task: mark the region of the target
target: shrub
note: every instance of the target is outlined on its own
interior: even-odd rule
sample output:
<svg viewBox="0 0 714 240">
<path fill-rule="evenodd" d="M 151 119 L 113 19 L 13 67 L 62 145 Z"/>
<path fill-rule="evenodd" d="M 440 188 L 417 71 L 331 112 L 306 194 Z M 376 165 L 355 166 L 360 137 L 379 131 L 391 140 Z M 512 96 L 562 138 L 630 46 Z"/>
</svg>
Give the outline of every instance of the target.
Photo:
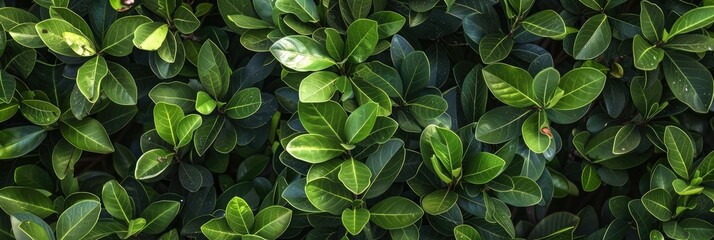
<svg viewBox="0 0 714 240">
<path fill-rule="evenodd" d="M 714 1 L 616 0 L 201 0 L 1 0 L 0 5 L 0 165 L 0 239 L 414 239 L 710 239 L 714 234 L 714 81 L 710 70 L 714 65 L 712 30 Z"/>
</svg>

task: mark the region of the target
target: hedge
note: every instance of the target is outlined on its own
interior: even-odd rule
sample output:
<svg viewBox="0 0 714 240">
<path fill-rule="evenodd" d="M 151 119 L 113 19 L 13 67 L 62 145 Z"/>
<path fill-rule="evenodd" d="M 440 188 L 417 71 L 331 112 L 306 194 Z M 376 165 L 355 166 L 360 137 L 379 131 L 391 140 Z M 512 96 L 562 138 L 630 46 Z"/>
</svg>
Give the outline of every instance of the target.
<svg viewBox="0 0 714 240">
<path fill-rule="evenodd" d="M 85 239 L 518 239 L 714 239 L 714 54 L 714 0 L 629 0 L 47 0 L 0 0 L 0 231 L 0 239 L 68 240 Z"/>
</svg>

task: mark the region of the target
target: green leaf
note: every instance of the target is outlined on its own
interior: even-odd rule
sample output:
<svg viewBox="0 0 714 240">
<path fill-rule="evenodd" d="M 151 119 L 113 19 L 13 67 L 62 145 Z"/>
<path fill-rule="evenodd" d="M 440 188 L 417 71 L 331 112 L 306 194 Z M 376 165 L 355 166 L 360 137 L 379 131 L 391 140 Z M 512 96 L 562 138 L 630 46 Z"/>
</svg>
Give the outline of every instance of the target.
<svg viewBox="0 0 714 240">
<path fill-rule="evenodd" d="M 551 144 L 552 135 L 549 121 L 545 112 L 541 110 L 534 113 L 526 119 L 522 126 L 522 133 L 523 139 L 529 149 L 536 153 L 542 153 L 546 151 Z"/>
<path fill-rule="evenodd" d="M 428 94 L 417 98 L 410 101 L 407 106 L 413 116 L 419 119 L 433 119 L 438 117 L 445 113 L 448 107 L 446 100 L 441 96 L 432 94 Z"/>
<path fill-rule="evenodd" d="M 372 14 L 367 18 L 374 20 L 378 23 L 378 34 L 380 39 L 386 38 L 395 34 L 400 30 L 401 30 L 407 20 L 401 15 L 395 12 L 389 11 L 380 11 Z"/>
<path fill-rule="evenodd" d="M 275 7 L 282 12 L 291 13 L 297 16 L 301 21 L 306 22 L 311 22 L 315 23 L 320 20 L 317 7 L 314 1 L 310 0 L 275 0 Z"/>
<path fill-rule="evenodd" d="M 141 212 L 140 217 L 146 220 L 146 224 L 142 232 L 149 234 L 158 234 L 164 231 L 175 218 L 178 214 L 181 206 L 180 202 L 176 201 L 168 200 L 159 200 L 154 202 L 149 205 Z"/>
<path fill-rule="evenodd" d="M 201 23 L 195 14 L 191 11 L 189 7 L 182 5 L 176 9 L 173 20 L 174 24 L 179 31 L 184 34 L 189 34 L 197 30 Z"/>
<path fill-rule="evenodd" d="M 61 113 L 60 109 L 51 103 L 46 101 L 33 99 L 28 99 L 22 101 L 20 105 L 20 110 L 23 116 L 29 121 L 36 125 L 45 126 L 53 124 L 59 119 Z"/>
<path fill-rule="evenodd" d="M 96 50 L 93 43 L 89 39 L 82 35 L 77 34 L 70 32 L 62 32 L 62 36 L 65 42 L 77 55 L 86 57 L 96 55 Z"/>
<path fill-rule="evenodd" d="M 341 34 L 333 28 L 326 28 L 325 31 L 326 36 L 325 37 L 325 43 L 326 49 L 328 53 L 333 59 L 340 60 L 344 59 L 343 55 L 344 47 L 344 41 Z"/>
<path fill-rule="evenodd" d="M 131 236 L 135 235 L 142 231 L 145 227 L 146 223 L 146 220 L 142 218 L 139 218 L 131 220 L 128 223 L 128 227 L 127 234 L 123 237 L 127 238 Z"/>
<path fill-rule="evenodd" d="M 620 128 L 615 137 L 612 151 L 615 154 L 624 154 L 630 152 L 636 148 L 640 144 L 641 136 L 639 131 L 634 124 L 627 124 Z"/>
<path fill-rule="evenodd" d="M 483 62 L 487 64 L 490 64 L 498 62 L 504 59 L 509 55 L 514 44 L 514 41 L 512 37 L 501 33 L 492 33 L 484 36 L 481 40 L 479 44 L 479 53 Z"/>
<path fill-rule="evenodd" d="M 58 240 L 82 239 L 86 235 L 88 234 L 98 221 L 101 210 L 101 205 L 98 201 L 90 200 L 83 200 L 66 209 L 59 217 L 56 229 L 56 236 Z"/>
<path fill-rule="evenodd" d="M 30 22 L 35 23 L 40 21 L 36 16 L 29 12 L 23 9 L 12 7 L 2 7 L 0 10 L 0 25 L 2 25 L 3 29 L 7 31 L 7 30 L 11 29 L 17 25 L 22 23 L 26 23 Z"/>
<path fill-rule="evenodd" d="M 370 212 L 365 209 L 360 208 L 358 209 L 346 209 L 342 212 L 341 219 L 343 225 L 350 234 L 354 235 L 358 235 L 370 220 Z"/>
<path fill-rule="evenodd" d="M 197 68 L 200 82 L 205 88 L 207 93 L 208 93 L 216 99 L 220 99 L 227 93 L 231 74 L 231 70 L 226 59 L 226 58 L 221 49 L 210 40 L 207 40 L 202 46 L 199 51 Z"/>
<path fill-rule="evenodd" d="M 160 102 L 155 105 L 153 111 L 153 116 L 156 129 L 157 132 L 162 139 L 174 146 L 178 145 L 180 140 L 178 135 L 179 122 L 184 118 L 184 114 L 180 107 L 176 106 L 176 105 Z"/>
<path fill-rule="evenodd" d="M 12 28 L 7 30 L 11 37 L 19 44 L 26 47 L 31 48 L 40 48 L 45 46 L 45 45 L 35 28 L 36 23 L 32 22 L 28 22 L 26 23 L 22 23 L 18 24 Z"/>
<path fill-rule="evenodd" d="M 663 12 L 661 8 L 655 4 L 648 1 L 641 1 L 640 4 L 640 13 L 639 17 L 640 21 L 640 25 L 643 35 L 648 41 L 652 42 L 656 42 L 662 40 L 662 36 L 664 29 L 664 16 Z"/>
<path fill-rule="evenodd" d="M 305 192 L 309 201 L 313 206 L 322 211 L 337 215 L 341 214 L 343 210 L 351 206 L 352 206 L 352 193 L 339 182 L 333 182 L 332 180 L 325 178 L 319 178 L 307 183 L 305 187 Z"/>
<path fill-rule="evenodd" d="M 102 51 L 110 55 L 120 57 L 128 55 L 132 52 L 133 48 L 134 30 L 138 28 L 140 25 L 151 22 L 151 19 L 145 16 L 139 15 L 132 15 L 120 18 L 113 23 L 107 30 L 102 42 Z"/>
<path fill-rule="evenodd" d="M 566 25 L 562 17 L 552 10 L 544 10 L 537 13 L 533 14 L 529 16 L 523 20 L 522 25 L 527 31 L 534 34 L 538 36 L 552 38 L 561 38 L 565 36 L 567 32 L 566 29 Z"/>
<path fill-rule="evenodd" d="M 63 180 L 67 175 L 74 176 L 74 167 L 77 162 L 81 156 L 82 150 L 76 148 L 70 144 L 66 140 L 62 140 L 57 143 L 54 147 L 52 153 L 52 164 L 55 174 L 59 178 L 57 179 Z"/>
<path fill-rule="evenodd" d="M 341 155 L 344 151 L 342 145 L 331 138 L 316 134 L 303 134 L 292 139 L 286 147 L 286 151 L 296 158 L 309 163 L 317 163 L 324 162 Z"/>
<path fill-rule="evenodd" d="M 675 126 L 666 126 L 664 133 L 664 143 L 666 147 L 668 161 L 674 172 L 681 177 L 685 179 L 689 179 L 689 170 L 695 155 L 695 149 L 691 139 L 689 137 L 683 130 Z"/>
<path fill-rule="evenodd" d="M 69 33 L 81 36 L 86 38 L 80 30 L 73 26 L 68 22 L 64 20 L 55 18 L 47 19 L 40 22 L 35 25 L 36 30 L 42 40 L 49 49 L 62 55 L 73 57 L 79 56 L 65 40 L 64 33 Z"/>
<path fill-rule="evenodd" d="M 409 95 L 421 90 L 428 85 L 430 73 L 430 65 L 429 60 L 425 53 L 421 51 L 415 51 L 408 54 L 403 60 L 399 68 L 399 74 L 401 75 L 404 87 L 404 91 L 405 95 Z"/>
<path fill-rule="evenodd" d="M 15 238 L 18 239 L 25 239 L 22 237 L 24 237 L 28 239 L 51 239 L 50 235 L 48 235 L 48 232 L 39 224 L 35 222 L 30 221 L 26 221 L 19 224 L 18 228 L 19 232 L 15 232 L 16 236 L 19 236 Z M 19 235 L 21 231 L 22 235 Z"/>
<path fill-rule="evenodd" d="M 127 106 L 136 105 L 138 98 L 138 91 L 135 80 L 129 71 L 121 65 L 113 62 L 107 62 L 108 72 L 104 79 L 101 82 L 101 87 L 109 99 L 118 104 Z"/>
<path fill-rule="evenodd" d="M 531 206 L 536 204 L 542 200 L 542 191 L 538 184 L 532 180 L 526 177 L 522 176 L 514 176 L 510 178 L 514 181 L 514 189 L 504 192 L 496 192 L 496 197 L 505 203 L 517 207 L 522 207 Z"/>
<path fill-rule="evenodd" d="M 324 71 L 319 71 L 311 74 L 306 77 L 300 82 L 299 91 L 299 98 L 300 102 L 311 103 L 319 103 L 329 101 L 332 97 L 337 89 L 336 84 L 337 80 L 341 77 L 332 72 Z"/>
<path fill-rule="evenodd" d="M 164 149 L 153 149 L 144 153 L 138 160 L 136 164 L 136 168 L 134 174 L 135 178 L 140 180 L 149 179 L 155 177 L 165 171 L 172 162 L 175 153 Z"/>
<path fill-rule="evenodd" d="M 168 19 L 170 20 L 173 12 L 176 7 L 176 1 L 170 0 L 148 0 L 142 2 L 142 6 L 150 10 L 155 13 L 159 16 L 163 18 Z"/>
<path fill-rule="evenodd" d="M 67 119 L 61 124 L 60 129 L 62 136 L 70 143 L 74 146 L 84 151 L 105 154 L 114 152 L 114 148 L 106 131 L 98 120 L 87 117 L 81 120 Z"/>
<path fill-rule="evenodd" d="M 0 71 L 0 103 L 6 103 L 6 104 L 11 102 L 17 85 L 16 81 L 14 77 L 8 73 L 4 71 Z"/>
<path fill-rule="evenodd" d="M 635 35 L 633 42 L 633 59 L 635 66 L 639 69 L 648 71 L 656 69 L 664 57 L 664 50 L 655 45 L 651 45 L 646 41 L 639 35 Z"/>
<path fill-rule="evenodd" d="M 559 110 L 575 110 L 588 105 L 598 97 L 604 88 L 606 77 L 602 72 L 594 68 L 586 67 L 581 67 L 572 70 L 562 76 L 559 86 L 564 92 L 562 96 L 552 108 Z"/>
<path fill-rule="evenodd" d="M 492 94 L 500 101 L 508 105 L 516 107 L 528 107 L 537 104 L 536 99 L 532 96 L 533 92 L 533 79 L 527 71 L 517 67 L 501 63 L 497 63 L 486 66 L 482 70 L 483 78 Z"/>
<path fill-rule="evenodd" d="M 204 115 L 207 115 L 213 112 L 217 105 L 216 101 L 212 99 L 210 95 L 209 96 L 207 92 L 199 91 L 196 96 L 196 100 L 195 107 L 196 111 Z"/>
<path fill-rule="evenodd" d="M 681 51 L 699 53 L 710 51 L 709 49 L 714 49 L 714 38 L 707 35 L 701 34 L 687 34 L 676 36 L 668 40 L 669 41 L 662 47 L 668 49 L 673 49 Z"/>
<path fill-rule="evenodd" d="M 486 152 L 480 152 L 475 155 L 474 159 L 465 159 L 464 164 L 464 174 L 462 178 L 463 180 L 472 184 L 476 184 L 480 185 L 485 184 L 489 182 L 501 174 L 502 171 L 505 170 L 506 161 L 500 157 L 494 154 Z"/>
<path fill-rule="evenodd" d="M 252 229 L 254 234 L 267 239 L 276 239 L 282 235 L 291 223 L 292 217 L 292 210 L 286 208 L 281 206 L 271 206 L 266 208 L 265 208 L 256 214 L 255 219 L 255 223 Z"/>
<path fill-rule="evenodd" d="M 550 67 L 540 71 L 534 78 L 532 85 L 534 99 L 538 102 L 539 106 L 548 106 L 553 98 L 557 90 L 559 84 L 560 78 L 560 74 L 555 68 Z"/>
<path fill-rule="evenodd" d="M 245 200 L 239 197 L 233 197 L 226 207 L 225 217 L 228 223 L 232 230 L 240 234 L 248 234 L 254 223 L 255 218 L 251 208 Z"/>
<path fill-rule="evenodd" d="M 209 239 L 220 240 L 236 240 L 241 239 L 241 234 L 233 232 L 230 228 L 225 218 L 214 218 L 200 226 L 201 233 Z"/>
<path fill-rule="evenodd" d="M 260 108 L 262 103 L 262 99 L 260 89 L 254 87 L 250 87 L 239 91 L 235 93 L 227 104 L 224 111 L 230 118 L 237 119 L 243 119 L 249 117 L 257 112 Z"/>
<path fill-rule="evenodd" d="M 34 214 L 41 218 L 45 218 L 55 213 L 55 207 L 50 198 L 38 190 L 31 188 L 15 186 L 9 186 L 0 189 L 0 207 L 6 214 L 11 215 L 16 213 L 27 212 Z"/>
<path fill-rule="evenodd" d="M 362 105 L 353 111 L 347 118 L 345 124 L 344 130 L 344 134 L 346 141 L 350 144 L 354 144 L 359 142 L 368 137 L 373 128 L 375 124 L 378 112 L 379 106 L 375 103 L 371 102 L 366 104 Z"/>
<path fill-rule="evenodd" d="M 0 159 L 10 159 L 17 158 L 29 153 L 42 143 L 47 133 L 42 127 L 29 125 L 27 126 L 22 126 L 7 128 L 0 131 Z"/>
<path fill-rule="evenodd" d="M 373 52 L 378 40 L 378 32 L 377 30 L 378 26 L 376 21 L 367 19 L 359 19 L 351 23 L 347 31 L 347 38 L 343 56 L 353 63 L 357 63 L 364 62 Z"/>
<path fill-rule="evenodd" d="M 176 148 L 180 148 L 190 143 L 193 136 L 194 131 L 200 127 L 202 123 L 202 117 L 196 114 L 190 114 L 183 117 L 178 123 L 176 127 L 176 132 L 175 134 L 178 140 Z"/>
<path fill-rule="evenodd" d="M 470 226 L 465 224 L 461 224 L 461 225 L 456 226 L 453 230 L 454 235 L 456 240 L 479 240 L 482 238 L 481 237 L 477 231 L 477 230 Z"/>
<path fill-rule="evenodd" d="M 433 215 L 438 215 L 444 213 L 453 207 L 458 199 L 458 195 L 452 191 L 449 191 L 445 189 L 441 189 L 430 193 L 421 198 L 421 205 L 426 213 Z"/>
<path fill-rule="evenodd" d="M 372 174 L 369 168 L 363 163 L 353 159 L 350 159 L 343 162 L 340 166 L 340 170 L 338 174 L 339 179 L 345 187 L 353 193 L 358 195 L 361 194 L 369 188 L 371 181 Z"/>
<path fill-rule="evenodd" d="M 287 36 L 289 37 L 284 37 L 277 41 L 270 47 L 270 51 L 276 59 L 286 67 L 299 72 L 314 71 L 319 71 L 332 66 L 336 63 L 328 54 L 324 46 L 318 42 L 306 36 Z M 285 0 L 285 2 L 294 2 L 290 0 Z"/>
<path fill-rule="evenodd" d="M 127 222 L 133 219 L 133 215 L 134 211 L 133 207 L 133 203 L 126 190 L 115 180 L 110 180 L 103 185 L 102 191 L 101 198 L 105 208 L 110 215 L 114 217 L 122 220 Z"/>
<path fill-rule="evenodd" d="M 197 94 L 195 90 L 185 83 L 174 81 L 176 82 L 161 83 L 157 84 L 149 93 L 149 96 L 155 104 L 156 103 L 163 102 L 173 104 L 179 106 L 185 112 L 189 112 L 193 110 L 195 106 L 195 102 L 194 97 Z"/>
<path fill-rule="evenodd" d="M 704 189 L 704 187 L 700 186 L 693 186 L 688 184 L 684 181 L 680 179 L 674 179 L 676 180 L 672 181 L 672 186 L 675 191 L 678 195 L 683 196 L 694 195 L 702 193 Z"/>
<path fill-rule="evenodd" d="M 591 192 L 597 190 L 601 183 L 601 179 L 597 173 L 597 169 L 592 165 L 584 162 L 584 166 L 581 175 L 581 181 L 583 189 L 586 192 Z"/>
<path fill-rule="evenodd" d="M 706 113 L 711 106 L 714 99 L 714 79 L 709 71 L 699 61 L 681 54 L 673 53 L 666 53 L 667 57 L 663 64 L 664 75 L 670 89 L 675 96 L 693 110 L 700 113 Z"/>
<path fill-rule="evenodd" d="M 322 103 L 298 103 L 298 112 L 302 125 L 309 133 L 322 135 L 322 136 L 341 141 L 348 116 L 339 104 L 333 101 L 329 101 Z"/>
<path fill-rule="evenodd" d="M 608 17 L 604 14 L 599 14 L 589 18 L 582 26 L 577 34 L 573 44 L 573 55 L 576 60 L 587 60 L 595 58 L 604 52 L 610 44 L 612 34 L 608 19 Z"/>
<path fill-rule="evenodd" d="M 271 23 L 255 18 L 249 16 L 241 15 L 228 15 L 227 18 L 231 21 L 237 26 L 241 28 L 248 29 L 261 29 L 272 28 L 273 26 Z"/>
<path fill-rule="evenodd" d="M 376 204 L 371 208 L 369 209 L 370 213 L 370 219 L 373 223 L 382 228 L 387 230 L 404 228 L 418 221 L 423 216 L 424 212 L 417 204 L 406 198 L 397 196 L 393 196 L 385 199 Z"/>
<path fill-rule="evenodd" d="M 82 94 L 91 103 L 95 103 L 99 99 L 100 95 L 100 88 L 103 78 L 107 75 L 109 71 L 106 60 L 102 56 L 98 56 L 91 59 L 86 62 L 78 69 L 77 76 L 77 86 Z"/>
<path fill-rule="evenodd" d="M 660 188 L 656 188 L 649 191 L 642 196 L 642 202 L 646 210 L 655 217 L 661 221 L 667 221 L 672 218 L 673 214 L 671 209 L 672 201 L 672 196 L 665 190 Z"/>
<path fill-rule="evenodd" d="M 148 22 L 140 25 L 134 30 L 134 34 L 132 42 L 139 49 L 149 51 L 155 51 L 159 49 L 167 36 L 168 30 L 168 25 L 160 22 Z"/>
<path fill-rule="evenodd" d="M 688 11 L 676 19 L 669 32 L 669 36 L 664 38 L 664 41 L 667 41 L 668 39 L 677 35 L 686 33 L 702 28 L 711 24 L 714 22 L 714 6 L 706 6 L 702 7 L 698 7 Z"/>
<path fill-rule="evenodd" d="M 521 127 L 527 118 L 531 114 L 530 110 L 506 106 L 502 106 L 486 112 L 479 120 L 475 131 L 476 139 L 482 142 L 492 144 L 497 144 L 505 142 L 519 136 L 522 132 Z"/>
</svg>

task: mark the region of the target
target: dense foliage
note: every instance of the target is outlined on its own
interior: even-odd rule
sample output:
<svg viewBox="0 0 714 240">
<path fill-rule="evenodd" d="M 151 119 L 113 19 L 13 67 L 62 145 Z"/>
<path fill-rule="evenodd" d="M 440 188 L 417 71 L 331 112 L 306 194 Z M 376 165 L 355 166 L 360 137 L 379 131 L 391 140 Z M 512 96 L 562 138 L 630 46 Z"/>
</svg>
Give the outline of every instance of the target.
<svg viewBox="0 0 714 240">
<path fill-rule="evenodd" d="M 668 0 L 343 0 L 0 0 L 0 239 L 320 239 L 694 239 L 710 239 L 714 234 L 714 78 L 713 32 L 714 1 Z"/>
</svg>

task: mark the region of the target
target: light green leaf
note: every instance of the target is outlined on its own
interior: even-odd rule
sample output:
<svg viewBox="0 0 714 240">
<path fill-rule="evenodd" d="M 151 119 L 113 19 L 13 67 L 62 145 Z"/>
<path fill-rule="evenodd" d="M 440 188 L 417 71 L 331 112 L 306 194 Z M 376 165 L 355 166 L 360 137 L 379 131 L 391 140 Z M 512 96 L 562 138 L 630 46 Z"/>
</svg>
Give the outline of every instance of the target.
<svg viewBox="0 0 714 240">
<path fill-rule="evenodd" d="M 590 192 L 594 191 L 599 187 L 601 183 L 601 179 L 597 173 L 597 169 L 592 165 L 584 162 L 584 166 L 581 175 L 581 181 L 583 189 L 586 192 Z"/>
<path fill-rule="evenodd" d="M 574 58 L 578 60 L 587 60 L 595 58 L 604 52 L 610 44 L 612 34 L 607 15 L 603 14 L 599 14 L 589 18 L 582 26 L 575 38 L 573 52 Z"/>
<path fill-rule="evenodd" d="M 241 234 L 233 232 L 227 222 L 226 218 L 216 218 L 207 222 L 201 226 L 201 233 L 209 239 L 214 240 L 236 240 L 241 239 Z"/>
<path fill-rule="evenodd" d="M 668 49 L 673 49 L 681 51 L 689 52 L 700 53 L 711 51 L 710 49 L 714 49 L 714 39 L 710 36 L 702 34 L 687 34 L 676 36 L 668 40 L 669 41 L 662 47 Z"/>
<path fill-rule="evenodd" d="M 324 71 L 319 71 L 311 74 L 306 77 L 300 82 L 299 91 L 299 98 L 300 102 L 311 103 L 319 103 L 329 101 L 334 94 L 337 89 L 335 82 L 341 77 L 336 74 L 332 72 Z"/>
<path fill-rule="evenodd" d="M 372 174 L 370 170 L 365 164 L 354 159 L 350 159 L 343 162 L 340 166 L 340 170 L 338 174 L 339 179 L 345 187 L 353 193 L 358 195 L 361 194 L 369 188 L 371 181 Z"/>
<path fill-rule="evenodd" d="M 529 107 L 538 103 L 532 95 L 533 93 L 533 79 L 527 71 L 517 67 L 501 63 L 496 63 L 487 66 L 482 69 L 483 76 L 487 86 L 493 95 L 502 102 L 508 105 L 516 107 Z"/>
<path fill-rule="evenodd" d="M 77 55 L 86 57 L 95 55 L 97 53 L 93 43 L 89 39 L 82 35 L 77 34 L 70 32 L 62 32 L 62 36 L 67 44 Z"/>
<path fill-rule="evenodd" d="M 277 41 L 270 47 L 270 51 L 277 60 L 285 66 L 296 71 L 304 72 L 309 71 L 319 71 L 335 65 L 335 61 L 331 58 L 322 44 L 306 36 L 287 36 L 289 37 L 284 37 Z M 290 0 L 284 0 L 287 1 L 293 2 Z"/>
<path fill-rule="evenodd" d="M 98 201 L 90 200 L 83 200 L 66 209 L 59 217 L 56 229 L 56 236 L 58 240 L 68 240 L 81 239 L 90 232 L 97 222 L 101 211 L 101 205 Z"/>
<path fill-rule="evenodd" d="M 341 219 L 343 225 L 350 234 L 354 235 L 358 235 L 366 225 L 369 221 L 370 217 L 370 212 L 365 209 L 360 208 L 358 209 L 346 209 L 342 212 Z"/>
<path fill-rule="evenodd" d="M 665 129 L 663 141 L 666 147 L 668 161 L 674 172 L 681 177 L 685 179 L 689 179 L 689 170 L 695 155 L 695 149 L 691 139 L 689 137 L 683 130 L 675 126 L 667 126 Z"/>
<path fill-rule="evenodd" d="M 230 118 L 237 119 L 243 119 L 249 117 L 254 114 L 258 111 L 262 103 L 262 99 L 260 89 L 254 87 L 250 87 L 239 91 L 234 94 L 226 106 L 224 111 Z"/>
<path fill-rule="evenodd" d="M 7 30 L 13 40 L 22 45 L 29 48 L 40 48 L 45 46 L 45 45 L 35 28 L 36 23 L 32 22 L 27 22 L 25 23 L 21 23 L 8 30 Z"/>
<path fill-rule="evenodd" d="M 95 103 L 99 99 L 100 95 L 100 88 L 103 78 L 107 75 L 109 71 L 106 60 L 102 56 L 98 56 L 91 59 L 86 62 L 78 69 L 77 76 L 77 86 L 82 94 L 91 103 Z"/>
<path fill-rule="evenodd" d="M 202 123 L 202 117 L 196 114 L 190 114 L 185 116 L 181 119 L 176 127 L 176 132 L 175 134 L 178 140 L 176 148 L 180 148 L 190 143 L 193 136 L 194 131 L 200 127 Z"/>
<path fill-rule="evenodd" d="M 553 137 L 547 116 L 545 112 L 541 110 L 534 113 L 526 119 L 522 126 L 522 133 L 523 139 L 529 149 L 536 153 L 542 153 L 546 151 L 551 144 L 551 140 Z"/>
<path fill-rule="evenodd" d="M 272 24 L 262 20 L 248 16 L 242 15 L 228 15 L 227 18 L 231 21 L 237 26 L 241 28 L 248 29 L 261 29 L 272 28 L 273 26 Z"/>
<path fill-rule="evenodd" d="M 562 96 L 552 108 L 559 110 L 576 110 L 589 104 L 597 98 L 603 90 L 606 80 L 606 76 L 600 71 L 594 68 L 586 67 L 581 67 L 572 70 L 565 74 L 561 79 L 558 87 L 564 91 Z"/>
<path fill-rule="evenodd" d="M 254 225 L 252 229 L 254 234 L 267 239 L 276 239 L 282 235 L 288 227 L 292 219 L 292 210 L 281 206 L 271 206 L 261 210 L 255 217 L 255 221 Z"/>
<path fill-rule="evenodd" d="M 16 236 L 16 239 L 52 239 L 48 232 L 39 224 L 35 222 L 31 221 L 25 221 L 20 223 L 17 229 L 19 232 L 14 232 Z"/>
<path fill-rule="evenodd" d="M 473 184 L 477 184 L 481 185 L 489 182 L 501 174 L 502 171 L 505 170 L 505 166 L 506 162 L 500 157 L 494 154 L 486 152 L 480 152 L 476 154 L 474 159 L 465 159 L 464 164 L 464 174 L 462 178 L 465 181 Z"/>
<path fill-rule="evenodd" d="M 71 144 L 81 150 L 96 153 L 106 154 L 114 152 L 114 148 L 106 131 L 100 122 L 95 119 L 88 117 L 86 117 L 81 120 L 71 119 L 66 120 L 61 124 L 60 129 L 62 136 Z"/>
<path fill-rule="evenodd" d="M 550 67 L 540 71 L 534 78 L 532 85 L 534 99 L 539 103 L 539 106 L 548 106 L 553 98 L 556 92 L 560 79 L 560 73 L 555 69 Z"/>
<path fill-rule="evenodd" d="M 128 55 L 132 52 L 133 48 L 134 30 L 138 28 L 140 25 L 151 22 L 151 19 L 145 16 L 139 15 L 130 15 L 132 16 L 127 16 L 117 19 L 107 30 L 102 42 L 102 51 L 110 55 L 120 57 Z"/>
<path fill-rule="evenodd" d="M 452 191 L 449 191 L 445 189 L 441 189 L 430 193 L 421 198 L 421 205 L 426 213 L 433 215 L 438 215 L 443 213 L 447 211 L 453 207 L 458 199 L 458 195 Z"/>
<path fill-rule="evenodd" d="M 300 121 L 303 126 L 309 133 L 322 135 L 322 136 L 341 141 L 345 127 L 347 116 L 344 110 L 339 104 L 333 101 L 330 101 L 322 103 L 298 103 L 298 112 L 300 119 Z"/>
<path fill-rule="evenodd" d="M 121 65 L 113 62 L 107 62 L 108 73 L 101 83 L 104 92 L 110 100 L 120 105 L 130 106 L 131 105 L 136 105 L 138 98 L 138 91 L 135 80 L 129 71 Z"/>
<path fill-rule="evenodd" d="M 255 218 L 251 208 L 245 200 L 237 196 L 233 197 L 226 207 L 225 217 L 228 223 L 232 230 L 238 233 L 243 234 L 248 234 L 254 223 Z"/>
<path fill-rule="evenodd" d="M 55 207 L 50 198 L 38 190 L 31 188 L 15 186 L 9 186 L 0 189 L 0 207 L 6 214 L 11 215 L 16 213 L 27 212 L 34 214 L 41 218 L 45 218 L 55 213 Z"/>
<path fill-rule="evenodd" d="M 461 224 L 461 225 L 456 226 L 453 230 L 454 235 L 456 240 L 479 240 L 482 238 L 481 237 L 477 231 L 477 230 L 470 226 L 465 224 Z"/>
<path fill-rule="evenodd" d="M 82 152 L 83 151 L 76 148 L 70 144 L 66 140 L 62 140 L 57 143 L 54 147 L 52 153 L 52 164 L 55 174 L 58 178 L 58 179 L 62 180 L 68 175 L 74 176 L 74 166 L 81 156 Z"/>
<path fill-rule="evenodd" d="M 367 18 L 377 21 L 378 25 L 378 34 L 380 39 L 386 38 L 391 36 L 395 34 L 400 30 L 401 30 L 407 20 L 401 15 L 395 12 L 389 11 L 380 11 L 374 13 Z"/>
<path fill-rule="evenodd" d="M 678 18 L 676 20 L 669 31 L 669 35 L 663 39 L 666 42 L 668 39 L 677 35 L 687 33 L 701 28 L 711 24 L 714 22 L 714 6 L 706 6 L 702 7 L 698 7 L 688 11 Z"/>
<path fill-rule="evenodd" d="M 565 36 L 567 32 L 565 23 L 562 17 L 552 10 L 544 10 L 537 13 L 533 14 L 529 16 L 523 20 L 522 25 L 527 31 L 534 34 L 538 36 L 552 38 L 561 38 Z"/>
<path fill-rule="evenodd" d="M 347 38 L 343 56 L 353 63 L 357 63 L 364 62 L 373 52 L 378 40 L 377 21 L 366 19 L 358 19 L 350 24 L 349 28 L 347 30 Z"/>
<path fill-rule="evenodd" d="M 139 49 L 149 51 L 155 51 L 159 49 L 167 36 L 168 30 L 168 25 L 164 23 L 158 22 L 148 22 L 140 25 L 134 30 L 134 34 L 132 42 Z"/>
<path fill-rule="evenodd" d="M 417 204 L 406 198 L 397 196 L 393 196 L 385 199 L 376 204 L 371 208 L 369 209 L 370 213 L 370 220 L 380 227 L 387 230 L 404 228 L 418 221 L 423 216 L 424 212 Z"/>
<path fill-rule="evenodd" d="M 634 124 L 627 124 L 620 128 L 615 137 L 612 150 L 614 154 L 624 154 L 629 152 L 633 150 L 640 144 L 641 136 L 639 131 Z"/>
<path fill-rule="evenodd" d="M 207 115 L 213 112 L 217 105 L 216 101 L 212 99 L 212 97 L 205 92 L 201 91 L 199 91 L 196 96 L 196 100 L 195 107 L 196 111 L 204 115 Z"/>
<path fill-rule="evenodd" d="M 0 71 L 0 103 L 4 103 L 6 104 L 11 102 L 16 89 L 17 83 L 14 77 L 10 74 L 4 71 Z"/>
<path fill-rule="evenodd" d="M 133 214 L 134 212 L 132 199 L 129 196 L 126 190 L 115 180 L 110 180 L 103 185 L 101 198 L 105 208 L 110 215 L 114 217 L 122 220 L 127 222 L 133 219 Z"/>
<path fill-rule="evenodd" d="M 7 30 L 11 29 L 17 25 L 23 23 L 29 23 L 27 22 L 35 23 L 40 21 L 36 16 L 29 12 L 23 9 L 12 7 L 2 7 L 0 10 L 0 25 L 2 25 L 3 29 L 7 31 Z"/>
<path fill-rule="evenodd" d="M 415 51 L 408 54 L 402 61 L 399 68 L 399 73 L 402 79 L 404 88 L 404 95 L 412 94 L 423 89 L 423 88 L 428 86 L 430 75 L 430 69 L 431 69 L 429 60 L 425 53 L 421 51 Z"/>
<path fill-rule="evenodd" d="M 74 34 L 86 37 L 80 30 L 73 26 L 68 22 L 64 20 L 55 18 L 51 18 L 42 21 L 36 24 L 35 28 L 40 37 L 47 47 L 51 50 L 65 56 L 75 57 L 79 56 L 65 40 L 64 33 L 68 32 Z"/>
<path fill-rule="evenodd" d="M 149 179 L 157 176 L 167 169 L 172 162 L 175 153 L 164 149 L 153 149 L 144 153 L 138 160 L 136 164 L 136 168 L 134 174 L 135 178 L 140 180 Z"/>
<path fill-rule="evenodd" d="M 178 130 L 179 122 L 184 118 L 184 114 L 180 107 L 175 105 L 162 102 L 158 102 L 154 107 L 153 112 L 153 116 L 156 129 L 157 132 L 162 139 L 174 146 L 178 145 L 180 140 L 178 135 Z"/>
<path fill-rule="evenodd" d="M 376 103 L 371 102 L 366 104 L 362 105 L 356 109 L 347 117 L 344 129 L 344 136 L 347 142 L 347 143 L 354 144 L 360 142 L 368 136 L 372 130 L 376 121 L 377 116 L 379 107 Z"/>
<path fill-rule="evenodd" d="M 184 34 L 189 34 L 195 31 L 199 27 L 201 23 L 195 14 L 191 11 L 189 7 L 182 5 L 176 9 L 173 20 L 174 24 L 179 31 Z"/>
<path fill-rule="evenodd" d="M 345 151 L 340 143 L 331 138 L 316 134 L 303 134 L 292 139 L 286 147 L 286 151 L 296 158 L 309 163 L 318 163 L 327 161 L 342 154 Z"/>
<path fill-rule="evenodd" d="M 408 108 L 414 117 L 421 119 L 427 120 L 436 118 L 442 115 L 448 109 L 448 105 L 445 99 L 441 96 L 433 94 L 429 94 L 417 98 L 412 100 L 406 104 Z"/>
</svg>

